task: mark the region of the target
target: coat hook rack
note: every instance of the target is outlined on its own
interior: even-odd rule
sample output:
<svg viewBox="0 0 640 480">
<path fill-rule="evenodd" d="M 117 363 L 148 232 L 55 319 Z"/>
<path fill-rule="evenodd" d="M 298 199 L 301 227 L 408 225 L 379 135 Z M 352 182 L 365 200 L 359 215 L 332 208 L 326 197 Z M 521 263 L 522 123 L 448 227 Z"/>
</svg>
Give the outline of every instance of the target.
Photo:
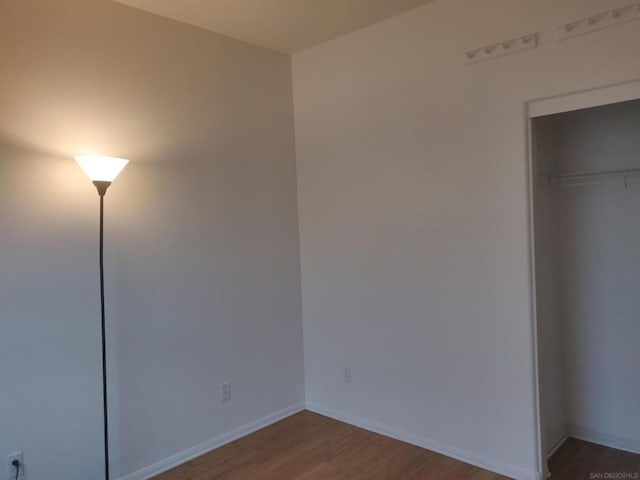
<svg viewBox="0 0 640 480">
<path fill-rule="evenodd" d="M 526 35 L 470 50 L 464 53 L 465 62 L 467 65 L 480 62 L 494 58 L 519 52 L 537 47 L 538 43 L 538 35 L 536 32 Z"/>
<path fill-rule="evenodd" d="M 629 5 L 598 14 L 587 17 L 561 25 L 557 28 L 559 41 L 565 40 L 606 28 L 613 27 L 631 21 L 640 19 L 640 3 Z"/>
</svg>

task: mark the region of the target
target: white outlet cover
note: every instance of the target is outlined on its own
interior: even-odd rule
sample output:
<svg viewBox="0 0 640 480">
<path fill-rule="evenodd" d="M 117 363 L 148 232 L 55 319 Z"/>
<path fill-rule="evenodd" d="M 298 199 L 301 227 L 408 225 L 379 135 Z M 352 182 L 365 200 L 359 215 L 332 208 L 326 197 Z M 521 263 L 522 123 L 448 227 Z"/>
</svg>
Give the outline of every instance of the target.
<svg viewBox="0 0 640 480">
<path fill-rule="evenodd" d="M 225 382 L 225 383 L 220 384 L 220 396 L 221 402 L 227 402 L 231 400 L 231 387 L 229 382 Z"/>
<path fill-rule="evenodd" d="M 7 480 L 15 480 L 15 468 L 12 463 L 15 459 L 19 460 L 21 467 L 20 466 L 19 477 L 24 476 L 24 467 L 23 452 L 16 452 L 6 457 L 7 475 Z"/>
</svg>

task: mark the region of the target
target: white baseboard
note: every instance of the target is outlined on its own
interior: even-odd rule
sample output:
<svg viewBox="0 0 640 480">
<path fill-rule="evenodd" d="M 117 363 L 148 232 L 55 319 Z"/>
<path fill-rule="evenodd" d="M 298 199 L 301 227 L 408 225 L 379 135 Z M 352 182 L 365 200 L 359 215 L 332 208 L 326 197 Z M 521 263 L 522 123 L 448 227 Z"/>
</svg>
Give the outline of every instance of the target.
<svg viewBox="0 0 640 480">
<path fill-rule="evenodd" d="M 567 427 L 563 427 L 555 437 L 554 441 L 550 445 L 547 452 L 547 459 L 551 457 L 564 443 L 569 437 L 569 435 Z"/>
<path fill-rule="evenodd" d="M 640 454 L 640 442 L 635 440 L 627 439 L 602 433 L 586 428 L 573 425 L 568 426 L 568 435 L 571 437 L 612 448 L 638 454 Z"/>
<path fill-rule="evenodd" d="M 542 474 L 502 462 L 424 437 L 407 432 L 378 422 L 320 405 L 314 402 L 306 402 L 306 409 L 331 418 L 383 435 L 433 451 L 475 466 L 518 480 L 542 480 Z M 120 478 L 119 480 L 147 480 L 195 458 L 301 411 L 305 409 L 305 404 L 297 403 L 213 438 L 203 443 L 173 455 L 146 467 Z M 587 438 L 583 438 L 588 441 L 594 441 Z"/>
<path fill-rule="evenodd" d="M 367 430 L 430 450 L 478 467 L 487 470 L 518 480 L 542 480 L 542 474 L 538 472 L 527 470 L 514 465 L 508 464 L 442 443 L 435 440 L 417 435 L 368 419 L 337 410 L 312 402 L 306 402 L 306 408 L 311 411 Z"/>
<path fill-rule="evenodd" d="M 146 480 L 169 470 L 190 460 L 238 439 L 301 411 L 305 408 L 304 403 L 297 403 L 227 432 L 217 436 L 205 442 L 166 458 L 153 464 L 120 478 L 120 480 Z"/>
</svg>

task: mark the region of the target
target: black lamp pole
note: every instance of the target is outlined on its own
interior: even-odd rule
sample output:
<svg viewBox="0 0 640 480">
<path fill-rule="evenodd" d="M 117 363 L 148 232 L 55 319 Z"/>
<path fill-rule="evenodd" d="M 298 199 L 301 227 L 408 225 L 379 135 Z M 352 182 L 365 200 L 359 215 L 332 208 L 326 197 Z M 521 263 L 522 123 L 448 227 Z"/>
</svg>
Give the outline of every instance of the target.
<svg viewBox="0 0 640 480">
<path fill-rule="evenodd" d="M 109 457 L 108 424 L 107 382 L 106 345 L 105 310 L 104 277 L 103 253 L 104 247 L 104 198 L 107 189 L 112 182 L 100 181 L 92 181 L 96 187 L 100 198 L 99 233 L 99 258 L 100 280 L 101 318 L 102 350 L 102 376 L 103 398 L 104 445 L 105 469 L 105 480 L 109 480 Z"/>
<path fill-rule="evenodd" d="M 104 451 L 105 480 L 109 480 L 110 476 L 109 469 L 109 450 L 108 417 L 107 372 L 106 343 L 105 300 L 104 273 L 104 196 L 111 183 L 128 163 L 127 159 L 90 155 L 77 155 L 75 160 L 92 182 L 98 191 L 100 201 L 99 224 L 99 260 L 100 282 L 102 357 L 102 383 L 103 405 Z"/>
</svg>

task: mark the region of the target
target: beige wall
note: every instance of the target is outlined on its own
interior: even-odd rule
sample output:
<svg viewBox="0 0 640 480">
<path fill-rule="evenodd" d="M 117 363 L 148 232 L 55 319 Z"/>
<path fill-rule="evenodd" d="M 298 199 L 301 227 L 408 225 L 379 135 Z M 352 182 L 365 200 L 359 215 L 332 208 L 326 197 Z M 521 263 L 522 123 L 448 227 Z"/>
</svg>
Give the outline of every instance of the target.
<svg viewBox="0 0 640 480">
<path fill-rule="evenodd" d="M 30 480 L 84 480 L 101 478 L 102 465 L 97 244 L 98 195 L 70 156 L 78 151 L 88 150 L 132 160 L 106 196 L 106 268 L 114 478 L 128 474 L 304 400 L 297 219 L 290 58 L 105 0 L 1 0 L 0 11 L 0 457 L 23 449 Z M 218 385 L 230 380 L 233 397 L 229 404 L 220 405 Z"/>
<path fill-rule="evenodd" d="M 638 21 L 559 43 L 554 29 L 560 24 L 630 3 L 623 0 L 442 0 L 293 56 L 307 401 L 316 408 L 520 478 L 533 478 L 540 472 L 536 453 L 527 149 L 524 101 L 640 78 L 640 62 L 636 61 L 640 34 Z M 466 67 L 462 52 L 532 32 L 541 32 L 540 48 Z M 342 368 L 352 367 L 352 383 L 342 383 Z"/>
</svg>

